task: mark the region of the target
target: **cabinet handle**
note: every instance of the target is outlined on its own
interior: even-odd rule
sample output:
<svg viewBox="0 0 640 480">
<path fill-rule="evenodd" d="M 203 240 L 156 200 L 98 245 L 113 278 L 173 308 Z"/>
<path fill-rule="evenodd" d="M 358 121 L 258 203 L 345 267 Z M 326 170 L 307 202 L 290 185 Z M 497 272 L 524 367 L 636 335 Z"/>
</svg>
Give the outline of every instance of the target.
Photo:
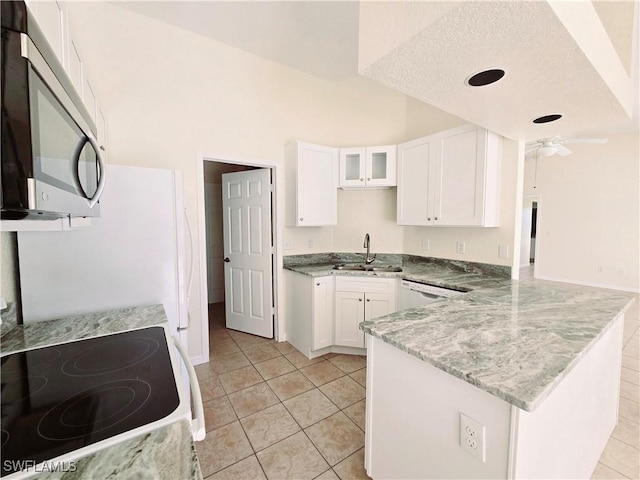
<svg viewBox="0 0 640 480">
<path fill-rule="evenodd" d="M 360 178 L 360 182 L 363 182 L 365 180 L 362 178 Z"/>
<path fill-rule="evenodd" d="M 371 181 L 371 178 L 367 178 L 367 181 Z"/>
<path fill-rule="evenodd" d="M 429 217 L 428 216 L 427 221 L 431 221 L 431 218 Z"/>
<path fill-rule="evenodd" d="M 316 283 L 316 286 L 320 286 L 320 283 Z"/>
<path fill-rule="evenodd" d="M 364 300 L 361 298 L 359 298 L 359 301 L 361 302 Z"/>
<path fill-rule="evenodd" d="M 302 221 L 303 221 L 303 220 L 302 216 L 299 220 Z"/>
<path fill-rule="evenodd" d="M 224 260 L 225 263 L 229 263 L 230 261 L 229 257 L 225 257 Z"/>
<path fill-rule="evenodd" d="M 434 220 L 437 221 L 438 219 L 438 217 L 435 217 Z"/>
<path fill-rule="evenodd" d="M 368 299 L 367 298 L 367 302 L 370 302 L 372 300 Z"/>
</svg>

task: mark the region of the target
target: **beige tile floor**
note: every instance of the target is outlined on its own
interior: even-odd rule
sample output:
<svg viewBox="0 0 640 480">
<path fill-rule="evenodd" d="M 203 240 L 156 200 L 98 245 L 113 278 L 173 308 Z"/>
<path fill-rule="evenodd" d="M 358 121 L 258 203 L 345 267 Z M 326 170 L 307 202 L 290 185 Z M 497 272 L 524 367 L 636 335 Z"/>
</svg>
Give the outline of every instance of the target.
<svg viewBox="0 0 640 480">
<path fill-rule="evenodd" d="M 366 359 L 359 356 L 329 355 L 310 361 L 287 343 L 279 343 L 224 328 L 224 304 L 214 304 L 209 308 L 210 338 L 210 362 L 196 367 L 203 395 L 207 432 L 205 440 L 196 444 L 203 476 L 209 479 L 335 479 L 368 479 L 364 467 L 364 427 Z"/>
<path fill-rule="evenodd" d="M 623 351 L 621 373 L 621 383 L 619 399 L 619 415 L 618 424 L 613 432 L 593 474 L 591 479 L 640 479 L 640 422 L 639 417 L 640 395 L 640 336 L 639 332 L 640 320 L 640 295 L 636 295 L 636 300 L 625 316 L 625 321 L 623 341 Z"/>
<path fill-rule="evenodd" d="M 224 328 L 224 304 L 210 305 L 210 362 L 196 367 L 203 395 L 208 437 L 196 445 L 204 477 L 210 479 L 362 479 L 368 478 L 364 469 L 364 427 L 366 362 L 364 357 L 331 354 L 321 358 L 309 360 L 287 343 L 279 343 Z M 625 317 L 619 415 L 619 422 L 610 439 L 593 474 L 592 479 L 640 479 L 639 393 L 640 389 L 640 296 L 636 296 L 636 302 Z"/>
</svg>

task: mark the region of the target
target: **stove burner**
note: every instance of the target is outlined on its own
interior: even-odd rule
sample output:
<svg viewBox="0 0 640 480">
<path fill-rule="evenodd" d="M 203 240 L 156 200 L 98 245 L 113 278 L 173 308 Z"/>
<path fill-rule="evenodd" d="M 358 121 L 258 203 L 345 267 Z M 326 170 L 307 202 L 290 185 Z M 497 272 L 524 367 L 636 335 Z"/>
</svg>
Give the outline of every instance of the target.
<svg viewBox="0 0 640 480">
<path fill-rule="evenodd" d="M 41 419 L 37 428 L 39 435 L 48 440 L 61 441 L 83 438 L 89 439 L 94 434 L 110 428 L 126 419 L 138 411 L 149 399 L 151 392 L 151 387 L 147 382 L 136 379 L 125 379 L 106 383 L 100 387 L 87 389 L 60 402 L 46 413 Z"/>
<path fill-rule="evenodd" d="M 62 371 L 67 375 L 76 377 L 108 374 L 137 364 L 152 356 L 159 349 L 159 344 L 155 339 L 149 338 L 139 338 L 107 342 L 100 344 L 78 353 L 69 358 L 62 366 Z M 118 356 L 112 355 L 112 348 L 117 343 L 118 349 Z"/>
<path fill-rule="evenodd" d="M 55 348 L 49 347 L 42 348 L 30 351 L 28 361 L 25 365 L 32 369 L 40 366 L 49 364 L 61 357 L 61 351 Z M 13 372 L 22 372 L 25 366 L 21 362 L 25 361 L 24 353 L 21 355 L 8 355 L 2 358 L 2 373 L 5 374 Z"/>
<path fill-rule="evenodd" d="M 38 375 L 33 375 L 17 377 L 6 379 L 7 375 L 3 375 L 3 391 L 6 389 L 7 394 L 3 396 L 3 400 L 2 404 L 3 408 L 11 402 L 18 402 L 30 398 L 38 393 L 47 386 L 48 380 L 46 377 Z"/>
</svg>

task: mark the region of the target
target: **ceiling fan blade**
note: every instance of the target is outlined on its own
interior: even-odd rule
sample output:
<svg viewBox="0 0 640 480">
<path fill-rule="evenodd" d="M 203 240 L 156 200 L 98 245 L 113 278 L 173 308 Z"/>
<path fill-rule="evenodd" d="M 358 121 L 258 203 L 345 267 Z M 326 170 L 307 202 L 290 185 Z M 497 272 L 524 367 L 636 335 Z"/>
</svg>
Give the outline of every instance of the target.
<svg viewBox="0 0 640 480">
<path fill-rule="evenodd" d="M 566 156 L 572 153 L 572 151 L 568 148 L 562 145 L 558 144 L 559 145 L 555 145 L 556 149 L 558 150 L 555 152 L 561 156 Z"/>
<path fill-rule="evenodd" d="M 562 143 L 571 144 L 604 144 L 608 142 L 608 138 L 568 138 Z"/>
</svg>

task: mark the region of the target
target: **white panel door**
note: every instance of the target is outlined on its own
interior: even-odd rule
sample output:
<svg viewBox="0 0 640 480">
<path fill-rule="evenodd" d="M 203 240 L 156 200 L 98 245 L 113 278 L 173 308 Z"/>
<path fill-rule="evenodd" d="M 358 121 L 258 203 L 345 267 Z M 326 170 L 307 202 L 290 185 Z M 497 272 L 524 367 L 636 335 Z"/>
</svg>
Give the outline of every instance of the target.
<svg viewBox="0 0 640 480">
<path fill-rule="evenodd" d="M 269 338 L 273 338 L 272 285 L 272 252 L 270 171 L 266 168 L 247 171 L 222 174 L 222 201 L 223 211 L 225 303 L 226 323 L 228 328 Z"/>
</svg>

